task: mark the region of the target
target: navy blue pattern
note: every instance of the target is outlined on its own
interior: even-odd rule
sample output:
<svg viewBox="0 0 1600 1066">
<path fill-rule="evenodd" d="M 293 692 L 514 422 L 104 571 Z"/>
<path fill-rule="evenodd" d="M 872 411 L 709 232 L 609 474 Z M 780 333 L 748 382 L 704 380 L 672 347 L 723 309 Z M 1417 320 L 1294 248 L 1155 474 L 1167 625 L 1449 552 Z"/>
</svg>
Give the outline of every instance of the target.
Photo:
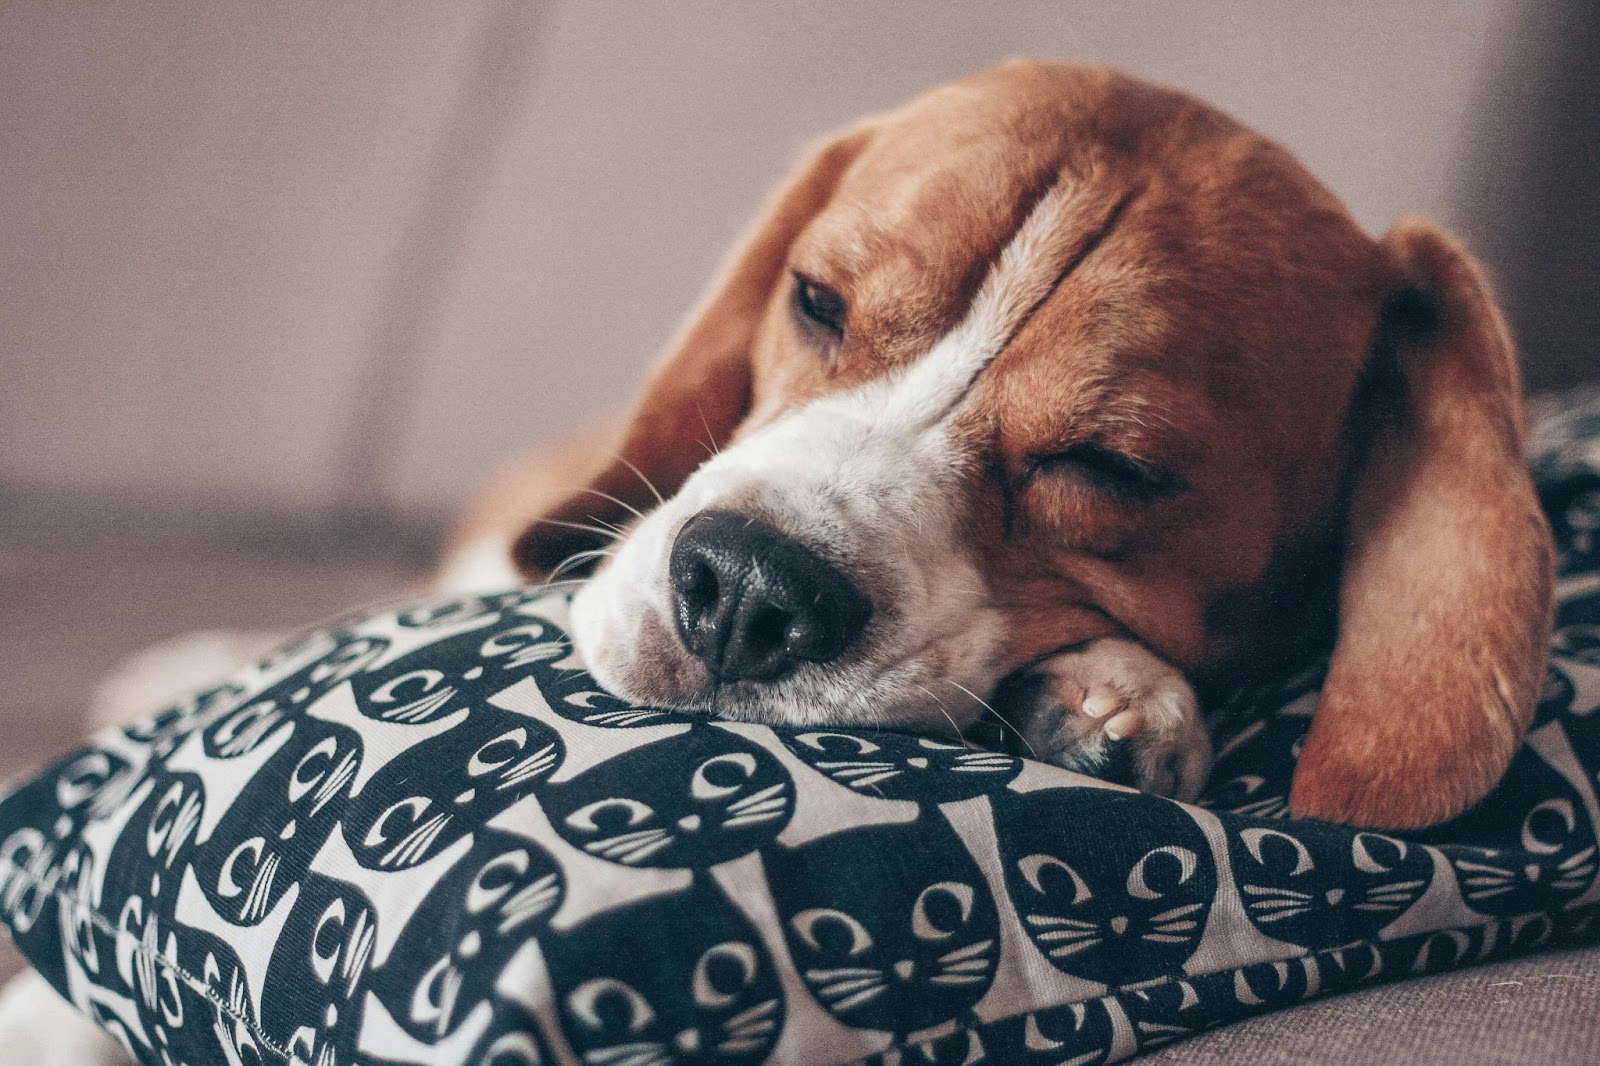
<svg viewBox="0 0 1600 1066">
<path fill-rule="evenodd" d="M 1106 1063 L 1230 1020 L 1329 993 L 1583 939 L 1596 928 L 1600 742 L 1600 405 L 1592 398 L 1549 419 L 1535 466 L 1561 549 L 1561 602 L 1545 699 L 1527 742 L 1494 796 L 1456 822 L 1410 839 L 1286 819 L 1284 797 L 1320 682 L 1320 669 L 1239 695 L 1218 715 L 1220 760 L 1200 806 L 1173 804 L 999 752 L 885 731 L 764 728 L 632 706 L 599 691 L 570 652 L 563 595 L 535 589 L 409 607 L 337 623 L 135 729 L 105 735 L 0 802 L 0 914 L 35 967 L 147 1063 L 390 1063 L 623 1066 L 708 1062 Z"/>
</svg>

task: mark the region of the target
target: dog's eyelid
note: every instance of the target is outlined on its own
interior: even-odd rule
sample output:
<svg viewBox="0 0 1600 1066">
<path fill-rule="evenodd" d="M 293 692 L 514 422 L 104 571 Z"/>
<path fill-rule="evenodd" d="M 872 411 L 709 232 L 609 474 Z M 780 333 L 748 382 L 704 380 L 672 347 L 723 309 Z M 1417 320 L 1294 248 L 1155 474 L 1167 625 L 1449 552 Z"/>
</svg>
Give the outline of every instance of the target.
<svg viewBox="0 0 1600 1066">
<path fill-rule="evenodd" d="M 1029 474 L 1064 474 L 1085 482 L 1098 491 L 1123 498 L 1146 500 L 1173 496 L 1187 489 L 1189 485 L 1180 475 L 1112 447 L 1093 441 L 1084 441 L 1053 451 L 1038 453 L 1029 458 Z"/>
<path fill-rule="evenodd" d="M 819 335 L 834 345 L 843 340 L 848 322 L 849 309 L 847 301 L 837 290 L 798 269 L 791 269 L 791 309 L 798 326 Z"/>
</svg>

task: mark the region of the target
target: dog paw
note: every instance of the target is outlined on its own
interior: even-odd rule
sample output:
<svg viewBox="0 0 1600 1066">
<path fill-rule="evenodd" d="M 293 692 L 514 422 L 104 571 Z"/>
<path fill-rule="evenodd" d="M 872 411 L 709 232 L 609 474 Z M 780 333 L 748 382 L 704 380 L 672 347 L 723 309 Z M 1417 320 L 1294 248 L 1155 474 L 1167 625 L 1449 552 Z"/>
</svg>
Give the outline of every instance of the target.
<svg viewBox="0 0 1600 1066">
<path fill-rule="evenodd" d="M 1139 644 L 1109 637 L 1051 657 L 1036 666 L 1037 684 L 1013 723 L 1036 757 L 1064 768 L 1104 777 L 1124 761 L 1131 784 L 1143 791 L 1187 801 L 1197 796 L 1211 765 L 1212 747 L 1191 686 L 1177 670 Z"/>
</svg>

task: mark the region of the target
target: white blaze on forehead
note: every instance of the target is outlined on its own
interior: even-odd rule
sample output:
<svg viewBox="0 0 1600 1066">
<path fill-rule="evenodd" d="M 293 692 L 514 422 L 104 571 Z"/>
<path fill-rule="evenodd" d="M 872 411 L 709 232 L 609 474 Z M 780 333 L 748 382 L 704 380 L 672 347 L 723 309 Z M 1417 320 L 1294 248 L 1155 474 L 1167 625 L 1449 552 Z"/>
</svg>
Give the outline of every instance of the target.
<svg viewBox="0 0 1600 1066">
<path fill-rule="evenodd" d="M 1070 180 L 1052 187 L 1038 202 L 997 259 L 963 320 L 910 368 L 865 387 L 866 398 L 883 405 L 878 414 L 879 423 L 920 429 L 938 423 L 955 408 L 976 377 L 999 355 L 1035 309 L 1050 295 L 1066 271 L 1104 231 L 1120 201 L 1082 195 L 1082 186 Z"/>
<path fill-rule="evenodd" d="M 839 564 L 873 601 L 875 619 L 862 643 L 836 662 L 803 666 L 786 680 L 722 692 L 719 709 L 736 717 L 795 722 L 887 721 L 938 731 L 973 720 L 980 706 L 957 695 L 992 691 L 1005 619 L 989 600 L 985 579 L 961 521 L 962 446 L 948 428 L 978 376 L 997 358 L 1064 277 L 1108 230 L 1124 197 L 1069 178 L 1053 187 L 1036 203 L 991 267 L 961 322 L 914 362 L 854 388 L 819 397 L 762 426 L 709 458 L 670 499 L 639 522 L 573 602 L 574 640 L 603 684 L 640 700 L 691 702 L 705 699 L 709 677 L 676 635 L 669 557 L 678 532 L 696 512 L 721 509 L 757 516 Z"/>
</svg>

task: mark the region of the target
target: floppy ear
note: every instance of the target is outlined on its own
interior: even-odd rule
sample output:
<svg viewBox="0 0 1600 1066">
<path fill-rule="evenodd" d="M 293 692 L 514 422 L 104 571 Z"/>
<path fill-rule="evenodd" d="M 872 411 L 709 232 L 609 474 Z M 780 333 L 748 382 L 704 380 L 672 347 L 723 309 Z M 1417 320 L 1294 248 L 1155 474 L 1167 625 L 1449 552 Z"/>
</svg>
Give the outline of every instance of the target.
<svg viewBox="0 0 1600 1066">
<path fill-rule="evenodd" d="M 710 453 L 728 440 L 749 410 L 751 395 L 750 353 L 762 318 L 776 287 L 783 279 L 790 245 L 831 198 L 839 181 L 870 137 L 870 127 L 861 126 L 823 145 L 810 156 L 770 201 L 726 264 L 708 299 L 689 321 L 648 380 L 616 454 L 587 483 L 537 518 L 515 542 L 512 557 L 525 576 L 544 575 L 577 552 L 604 544 L 606 537 L 572 527 L 596 521 L 619 526 L 656 502 L 656 492 L 670 496 Z"/>
<path fill-rule="evenodd" d="M 1553 548 L 1523 456 L 1524 418 L 1515 350 L 1479 268 L 1453 241 L 1427 222 L 1401 222 L 1381 241 L 1402 282 L 1384 310 L 1362 400 L 1368 436 L 1350 485 L 1337 646 L 1293 782 L 1289 806 L 1294 814 L 1383 828 L 1417 828 L 1454 817 L 1484 797 L 1501 776 L 1533 717 L 1542 683 L 1552 612 Z"/>
</svg>

